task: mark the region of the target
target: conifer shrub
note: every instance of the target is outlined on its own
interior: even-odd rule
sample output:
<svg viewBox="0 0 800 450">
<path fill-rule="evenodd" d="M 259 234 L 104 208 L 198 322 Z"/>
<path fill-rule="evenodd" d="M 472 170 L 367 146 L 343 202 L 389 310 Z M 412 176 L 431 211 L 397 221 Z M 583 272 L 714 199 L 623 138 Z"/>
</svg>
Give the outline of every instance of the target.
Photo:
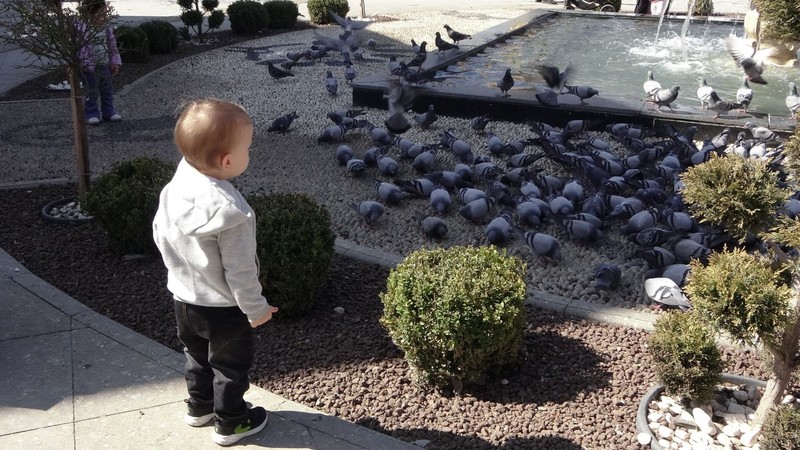
<svg viewBox="0 0 800 450">
<path fill-rule="evenodd" d="M 800 8 L 795 0 L 755 0 L 761 19 L 764 23 L 762 26 L 762 32 L 764 38 L 786 43 L 793 43 L 800 42 Z"/>
<path fill-rule="evenodd" d="M 248 35 L 256 34 L 267 28 L 270 22 L 270 18 L 268 14 L 267 9 L 264 5 L 254 0 L 239 0 L 232 3 L 228 6 L 227 12 L 230 22 L 232 31 L 237 34 Z"/>
<path fill-rule="evenodd" d="M 118 250 L 128 253 L 147 254 L 156 250 L 152 235 L 152 223 L 158 207 L 160 192 L 171 179 L 175 171 L 175 166 L 155 158 L 142 157 L 116 164 L 109 172 L 99 177 L 93 184 L 93 188 L 80 199 L 81 207 L 93 216 L 106 231 L 112 243 Z"/>
<path fill-rule="evenodd" d="M 248 202 L 255 212 L 257 224 L 257 253 L 260 266 L 259 278 L 266 297 L 271 305 L 276 306 L 280 309 L 279 317 L 284 318 L 298 317 L 306 314 L 312 310 L 316 297 L 317 290 L 327 273 L 333 256 L 335 236 L 331 230 L 330 216 L 326 208 L 303 194 L 278 194 L 260 195 L 248 197 Z"/>
<path fill-rule="evenodd" d="M 297 4 L 290 0 L 272 0 L 264 3 L 269 19 L 269 27 L 282 29 L 295 27 L 299 12 Z"/>
<path fill-rule="evenodd" d="M 714 10 L 713 4 L 713 0 L 696 0 L 692 14 L 695 16 L 710 16 L 713 14 Z"/>
<path fill-rule="evenodd" d="M 648 350 L 654 362 L 654 369 L 658 380 L 665 388 L 667 394 L 700 402 L 707 400 L 711 397 L 716 386 L 720 381 L 723 368 L 721 353 L 716 344 L 712 328 L 694 313 L 670 312 L 660 317 L 655 324 L 654 331 L 649 339 Z"/>
<path fill-rule="evenodd" d="M 515 361 L 522 341 L 525 318 L 523 304 L 525 296 L 524 263 L 518 258 L 506 256 L 493 247 L 454 247 L 446 249 L 418 250 L 412 253 L 390 272 L 386 291 L 380 294 L 384 307 L 381 323 L 388 331 L 393 341 L 405 354 L 405 358 L 415 373 L 418 382 L 441 388 L 451 385 L 457 394 L 461 392 L 463 383 L 478 381 L 490 370 Z"/>
<path fill-rule="evenodd" d="M 146 62 L 150 56 L 148 35 L 143 29 L 138 26 L 121 25 L 115 29 L 115 35 L 121 58 L 124 62 L 133 63 L 139 63 Z"/>
<path fill-rule="evenodd" d="M 350 9 L 347 0 L 309 0 L 307 6 L 310 18 L 311 21 L 316 24 L 326 24 L 333 21 L 328 11 L 331 10 L 341 17 L 345 17 L 349 10 Z"/>
<path fill-rule="evenodd" d="M 178 44 L 178 30 L 175 26 L 168 22 L 163 20 L 154 20 L 142 23 L 138 26 L 147 34 L 150 54 L 168 54 L 176 51 Z"/>
<path fill-rule="evenodd" d="M 759 442 L 761 450 L 795 450 L 800 449 L 800 411 L 789 405 L 783 405 L 774 409 L 767 418 L 762 430 L 761 436 Z"/>
</svg>

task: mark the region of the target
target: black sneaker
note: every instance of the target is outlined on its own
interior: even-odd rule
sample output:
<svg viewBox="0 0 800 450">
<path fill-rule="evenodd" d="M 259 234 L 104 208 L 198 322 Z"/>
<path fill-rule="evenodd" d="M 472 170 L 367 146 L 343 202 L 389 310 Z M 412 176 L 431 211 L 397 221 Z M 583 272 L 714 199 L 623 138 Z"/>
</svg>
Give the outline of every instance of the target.
<svg viewBox="0 0 800 450">
<path fill-rule="evenodd" d="M 187 405 L 187 412 L 184 418 L 184 422 L 193 427 L 199 427 L 205 425 L 215 417 L 214 407 L 213 404 L 201 405 L 196 404 L 187 399 L 185 401 Z"/>
<path fill-rule="evenodd" d="M 215 430 L 212 436 L 212 440 L 219 445 L 225 446 L 234 444 L 243 438 L 249 436 L 256 434 L 264 428 L 267 422 L 267 411 L 262 407 L 256 407 L 248 410 L 248 416 L 236 425 L 225 425 L 218 419 L 215 424 Z"/>
</svg>

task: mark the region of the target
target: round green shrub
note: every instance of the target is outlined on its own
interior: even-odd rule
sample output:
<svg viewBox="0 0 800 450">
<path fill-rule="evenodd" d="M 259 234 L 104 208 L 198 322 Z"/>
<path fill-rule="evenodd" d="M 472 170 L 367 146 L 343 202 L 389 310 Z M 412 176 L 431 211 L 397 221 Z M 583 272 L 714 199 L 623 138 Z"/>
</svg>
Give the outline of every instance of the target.
<svg viewBox="0 0 800 450">
<path fill-rule="evenodd" d="M 333 256 L 335 236 L 331 230 L 330 219 L 328 210 L 303 194 L 272 194 L 270 195 L 255 195 L 248 198 L 248 202 L 255 212 L 257 224 L 257 253 L 260 264 L 260 272 L 259 277 L 266 297 L 271 304 L 280 308 L 279 317 L 297 317 L 307 314 L 313 308 L 317 290 L 327 273 Z"/>
<path fill-rule="evenodd" d="M 767 418 L 763 427 L 759 442 L 761 450 L 795 450 L 800 449 L 800 411 L 789 405 L 783 405 L 774 409 Z"/>
<path fill-rule="evenodd" d="M 712 330 L 708 324 L 695 314 L 674 311 L 661 316 L 654 325 L 654 331 L 650 337 L 648 349 L 653 359 L 656 376 L 669 395 L 688 398 L 697 402 L 702 402 L 710 398 L 720 379 L 723 367 L 721 353 L 716 344 Z"/>
<path fill-rule="evenodd" d="M 299 12 L 297 4 L 290 0 L 272 0 L 264 3 L 264 6 L 268 13 L 270 28 L 292 28 L 296 25 Z"/>
<path fill-rule="evenodd" d="M 120 250 L 127 253 L 150 253 L 156 249 L 152 236 L 152 222 L 158 207 L 160 192 L 171 179 L 175 170 L 175 166 L 157 159 L 142 157 L 117 164 L 107 173 L 99 177 L 93 184 L 92 189 L 81 198 L 81 207 L 94 216 L 106 231 L 113 245 Z"/>
<path fill-rule="evenodd" d="M 213 30 L 217 29 L 223 24 L 225 17 L 225 13 L 220 10 L 213 10 L 210 14 L 207 20 L 209 30 Z"/>
<path fill-rule="evenodd" d="M 253 0 L 237 0 L 228 6 L 227 11 L 232 31 L 237 34 L 249 35 L 258 33 L 265 29 L 269 24 L 269 18 L 267 10 L 263 4 Z"/>
<path fill-rule="evenodd" d="M 137 26 L 120 25 L 115 31 L 115 35 L 119 52 L 123 61 L 127 63 L 141 63 L 147 61 L 150 56 L 148 36 L 144 30 Z"/>
<path fill-rule="evenodd" d="M 168 22 L 163 20 L 152 20 L 138 25 L 147 35 L 150 54 L 168 54 L 176 51 L 178 44 L 178 30 L 175 26 Z"/>
<path fill-rule="evenodd" d="M 193 9 L 187 9 L 182 12 L 180 16 L 181 21 L 188 27 L 194 27 L 201 26 L 203 21 L 203 15 L 200 11 Z"/>
<path fill-rule="evenodd" d="M 452 383 L 455 393 L 460 393 L 463 382 L 474 382 L 479 380 L 491 369 L 513 362 L 517 357 L 522 340 L 525 318 L 523 304 L 525 296 L 524 264 L 520 259 L 502 255 L 493 247 L 453 247 L 448 249 L 418 250 L 412 253 L 389 273 L 386 292 L 380 294 L 384 307 L 381 323 L 388 331 L 394 343 L 405 352 L 405 358 L 416 374 L 419 381 L 443 388 Z"/>
<path fill-rule="evenodd" d="M 346 17 L 346 15 L 350 10 L 349 5 L 347 0 L 309 0 L 307 6 L 310 20 L 316 24 L 326 24 L 333 21 L 328 11 L 331 10 L 342 17 Z"/>
<path fill-rule="evenodd" d="M 713 4 L 713 0 L 696 0 L 694 8 L 692 14 L 695 16 L 712 16 L 714 9 Z"/>
</svg>

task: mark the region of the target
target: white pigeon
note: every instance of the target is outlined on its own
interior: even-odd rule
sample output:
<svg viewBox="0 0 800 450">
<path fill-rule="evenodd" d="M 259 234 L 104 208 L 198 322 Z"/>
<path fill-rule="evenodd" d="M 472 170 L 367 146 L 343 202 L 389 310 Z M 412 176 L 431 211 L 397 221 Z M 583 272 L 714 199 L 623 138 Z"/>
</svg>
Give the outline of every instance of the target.
<svg viewBox="0 0 800 450">
<path fill-rule="evenodd" d="M 645 280 L 645 291 L 649 298 L 659 303 L 671 306 L 677 306 L 685 311 L 691 308 L 691 305 L 683 293 L 681 289 L 672 279 L 664 277 L 658 277 L 656 278 L 650 278 Z"/>
<path fill-rule="evenodd" d="M 711 93 L 714 92 L 714 88 L 708 85 L 706 79 L 702 77 L 698 78 L 699 86 L 697 90 L 697 96 L 700 102 L 703 109 L 706 109 L 710 103 Z"/>
<path fill-rule="evenodd" d="M 646 80 L 643 84 L 643 88 L 648 97 L 652 99 L 655 94 L 662 88 L 660 83 L 654 80 L 652 71 L 648 71 L 648 75 Z"/>
<path fill-rule="evenodd" d="M 737 90 L 736 99 L 736 103 L 741 104 L 745 112 L 747 112 L 749 105 L 753 99 L 753 91 L 748 82 L 747 77 L 743 77 L 742 86 Z"/>
<path fill-rule="evenodd" d="M 796 86 L 795 82 L 790 82 L 789 85 L 790 90 L 788 94 L 785 99 L 785 103 L 787 107 L 791 113 L 791 119 L 797 119 L 797 114 L 800 109 L 800 96 L 798 96 L 797 86 Z"/>
</svg>

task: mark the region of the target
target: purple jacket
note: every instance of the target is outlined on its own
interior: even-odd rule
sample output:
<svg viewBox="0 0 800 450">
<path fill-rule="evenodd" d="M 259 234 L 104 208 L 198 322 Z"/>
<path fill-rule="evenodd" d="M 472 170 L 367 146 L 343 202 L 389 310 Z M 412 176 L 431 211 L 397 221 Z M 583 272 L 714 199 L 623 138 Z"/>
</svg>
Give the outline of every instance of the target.
<svg viewBox="0 0 800 450">
<path fill-rule="evenodd" d="M 110 66 L 122 64 L 121 57 L 116 43 L 116 39 L 113 31 L 110 26 L 106 26 L 105 31 L 106 35 L 107 47 L 109 58 L 108 65 Z M 79 56 L 81 63 L 81 68 L 87 71 L 94 72 L 96 68 L 96 60 L 94 47 L 91 43 L 87 43 L 80 49 Z M 85 29 L 86 25 L 85 23 L 81 25 Z"/>
</svg>

